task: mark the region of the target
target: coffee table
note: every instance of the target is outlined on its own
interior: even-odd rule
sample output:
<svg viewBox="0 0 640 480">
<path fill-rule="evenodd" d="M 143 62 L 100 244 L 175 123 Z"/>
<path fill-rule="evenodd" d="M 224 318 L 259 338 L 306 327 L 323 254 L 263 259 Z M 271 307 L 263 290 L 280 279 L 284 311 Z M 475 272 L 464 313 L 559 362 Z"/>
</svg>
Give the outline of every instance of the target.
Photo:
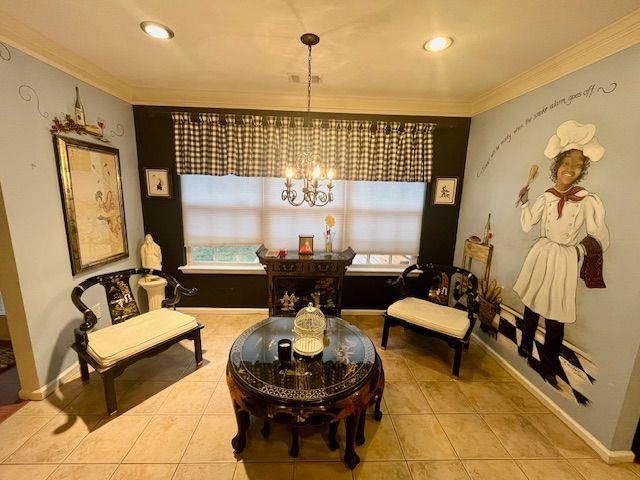
<svg viewBox="0 0 640 480">
<path fill-rule="evenodd" d="M 283 364 L 278 358 L 278 341 L 285 338 L 293 339 L 293 317 L 271 317 L 245 330 L 236 340 L 231 349 L 227 366 L 227 382 L 230 390 L 239 431 L 232 441 L 234 452 L 239 455 L 244 449 L 251 415 L 264 419 L 261 433 L 266 438 L 269 434 L 271 421 L 288 424 L 292 427 L 291 457 L 297 456 L 299 449 L 298 438 L 299 428 L 309 425 L 329 424 L 329 447 L 334 451 L 338 446 L 336 435 L 339 421 L 346 420 L 346 440 L 344 461 L 351 470 L 360 462 L 354 446 L 364 444 L 364 428 L 367 406 L 375 404 L 374 417 L 378 421 L 383 417 L 380 408 L 384 387 L 384 375 L 382 363 L 371 340 L 355 326 L 339 318 L 329 316 L 324 337 L 325 348 L 322 353 L 312 358 L 294 356 L 289 364 Z"/>
</svg>

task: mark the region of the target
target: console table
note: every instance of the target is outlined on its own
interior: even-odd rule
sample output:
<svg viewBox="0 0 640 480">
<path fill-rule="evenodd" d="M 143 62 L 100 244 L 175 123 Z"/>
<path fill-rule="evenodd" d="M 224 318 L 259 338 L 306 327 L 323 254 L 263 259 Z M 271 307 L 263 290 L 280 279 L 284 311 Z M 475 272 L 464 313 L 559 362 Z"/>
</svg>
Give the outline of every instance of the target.
<svg viewBox="0 0 640 480">
<path fill-rule="evenodd" d="M 328 253 L 321 252 L 310 255 L 301 255 L 296 252 L 289 252 L 283 257 L 266 257 L 267 249 L 263 244 L 256 253 L 260 262 L 265 268 L 268 278 L 268 304 L 270 316 L 293 316 L 298 310 L 311 303 L 320 308 L 328 316 L 340 316 L 342 303 L 342 290 L 344 275 L 348 266 L 352 263 L 356 253 L 349 247 L 345 251 Z"/>
</svg>

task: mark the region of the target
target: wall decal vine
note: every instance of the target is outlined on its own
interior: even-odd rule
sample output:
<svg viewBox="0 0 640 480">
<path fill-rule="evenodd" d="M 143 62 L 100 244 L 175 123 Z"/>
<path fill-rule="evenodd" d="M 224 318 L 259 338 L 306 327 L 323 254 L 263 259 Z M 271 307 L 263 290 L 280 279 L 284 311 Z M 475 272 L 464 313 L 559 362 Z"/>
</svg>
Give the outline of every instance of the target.
<svg viewBox="0 0 640 480">
<path fill-rule="evenodd" d="M 116 128 L 115 130 L 111 129 L 110 132 L 111 136 L 115 136 L 122 137 L 124 134 L 124 128 L 122 124 L 117 124 Z"/>
<path fill-rule="evenodd" d="M 12 56 L 11 52 L 8 46 L 2 42 L 0 42 L 0 59 L 4 60 L 5 61 L 9 61 L 11 60 Z"/>
<path fill-rule="evenodd" d="M 36 106 L 39 114 L 44 118 L 49 118 L 49 112 L 43 112 L 40 107 L 39 97 L 37 93 L 34 88 L 28 85 L 24 84 L 19 86 L 18 90 L 20 97 L 24 100 L 28 102 L 32 101 L 35 97 Z"/>
</svg>

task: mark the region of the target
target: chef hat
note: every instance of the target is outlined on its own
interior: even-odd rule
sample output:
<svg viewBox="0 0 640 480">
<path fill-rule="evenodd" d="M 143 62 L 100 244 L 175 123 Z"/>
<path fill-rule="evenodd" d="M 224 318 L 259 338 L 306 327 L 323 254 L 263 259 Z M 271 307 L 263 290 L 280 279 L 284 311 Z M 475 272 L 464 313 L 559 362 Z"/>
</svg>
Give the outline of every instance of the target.
<svg viewBox="0 0 640 480">
<path fill-rule="evenodd" d="M 550 138 L 544 151 L 544 155 L 551 160 L 559 154 L 574 149 L 582 151 L 584 156 L 588 157 L 592 162 L 596 162 L 600 160 L 604 154 L 605 150 L 595 135 L 596 128 L 594 124 L 582 124 L 573 120 L 568 120 L 559 125 L 554 135 Z"/>
</svg>

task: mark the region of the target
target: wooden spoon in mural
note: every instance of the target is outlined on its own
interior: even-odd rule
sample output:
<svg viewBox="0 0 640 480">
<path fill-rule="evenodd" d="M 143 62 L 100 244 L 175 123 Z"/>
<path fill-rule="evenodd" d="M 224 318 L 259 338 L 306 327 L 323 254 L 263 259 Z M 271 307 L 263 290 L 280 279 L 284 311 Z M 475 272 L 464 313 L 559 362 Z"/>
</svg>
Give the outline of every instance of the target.
<svg viewBox="0 0 640 480">
<path fill-rule="evenodd" d="M 525 203 L 528 199 L 528 195 L 529 187 L 533 181 L 537 178 L 539 171 L 539 166 L 535 164 L 531 166 L 527 183 L 519 192 L 518 200 L 516 202 L 516 207 L 520 205 Z"/>
</svg>

